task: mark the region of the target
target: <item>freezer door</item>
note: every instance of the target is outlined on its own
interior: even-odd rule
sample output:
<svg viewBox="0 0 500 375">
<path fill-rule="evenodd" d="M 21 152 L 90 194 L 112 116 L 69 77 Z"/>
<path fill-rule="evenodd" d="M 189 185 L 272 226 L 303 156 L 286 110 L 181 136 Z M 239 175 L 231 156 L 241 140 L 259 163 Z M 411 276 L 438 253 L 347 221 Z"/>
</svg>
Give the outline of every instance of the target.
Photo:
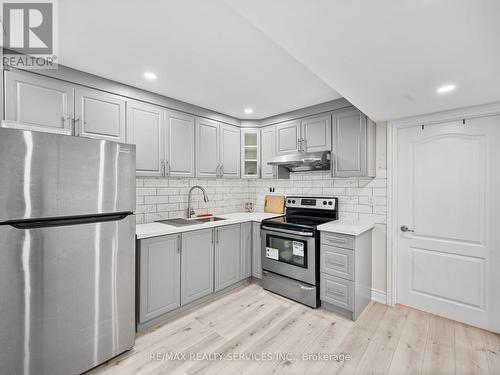
<svg viewBox="0 0 500 375">
<path fill-rule="evenodd" d="M 5 224 L 0 227 L 0 374 L 45 375 L 66 375 L 79 374 L 129 349 L 134 345 L 135 329 L 135 216 L 131 215 L 120 220 L 103 222 L 32 229 L 19 229 Z"/>
<path fill-rule="evenodd" d="M 135 212 L 135 146 L 85 138 L 13 129 L 0 128 L 0 222 L 42 218 L 75 216 L 119 212 Z"/>
</svg>

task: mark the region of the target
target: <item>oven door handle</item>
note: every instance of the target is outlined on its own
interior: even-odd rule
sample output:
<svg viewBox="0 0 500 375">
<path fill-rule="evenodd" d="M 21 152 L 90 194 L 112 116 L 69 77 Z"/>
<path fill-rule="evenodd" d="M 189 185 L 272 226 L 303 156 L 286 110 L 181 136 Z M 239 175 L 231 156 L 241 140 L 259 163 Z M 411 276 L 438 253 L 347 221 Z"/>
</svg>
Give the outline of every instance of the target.
<svg viewBox="0 0 500 375">
<path fill-rule="evenodd" d="M 314 235 L 314 233 L 310 232 L 306 232 L 289 230 L 285 229 L 271 227 L 263 226 L 262 225 L 262 229 L 276 232 L 290 234 L 302 236 L 313 237 Z"/>
</svg>

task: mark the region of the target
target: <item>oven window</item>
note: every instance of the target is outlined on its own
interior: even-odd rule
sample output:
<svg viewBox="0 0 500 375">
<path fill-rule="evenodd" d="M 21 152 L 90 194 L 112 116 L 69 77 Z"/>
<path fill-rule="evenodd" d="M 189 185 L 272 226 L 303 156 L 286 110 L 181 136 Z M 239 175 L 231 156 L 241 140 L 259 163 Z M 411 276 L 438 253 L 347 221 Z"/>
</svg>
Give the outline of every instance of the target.
<svg viewBox="0 0 500 375">
<path fill-rule="evenodd" d="M 307 268 L 307 241 L 294 239 L 267 234 L 266 245 L 266 256 L 267 258 L 301 267 Z"/>
</svg>

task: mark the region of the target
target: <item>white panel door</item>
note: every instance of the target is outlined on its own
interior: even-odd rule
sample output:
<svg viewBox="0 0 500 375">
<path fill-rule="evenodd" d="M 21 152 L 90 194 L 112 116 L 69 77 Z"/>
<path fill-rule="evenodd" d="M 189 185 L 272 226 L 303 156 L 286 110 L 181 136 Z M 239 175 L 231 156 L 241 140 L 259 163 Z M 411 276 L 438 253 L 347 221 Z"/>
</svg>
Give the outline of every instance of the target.
<svg viewBox="0 0 500 375">
<path fill-rule="evenodd" d="M 276 147 L 275 138 L 275 130 L 276 130 L 274 126 L 270 126 L 262 129 L 261 132 L 261 158 L 262 162 L 261 171 L 261 178 L 275 178 L 275 166 L 268 164 L 268 161 L 275 157 L 275 145 Z"/>
<path fill-rule="evenodd" d="M 500 190 L 500 115 L 469 120 L 463 126 L 462 121 L 429 126 L 398 129 L 397 160 L 397 224 L 400 229 L 396 247 L 398 252 L 397 298 L 398 302 L 493 331 L 500 332 L 500 240 L 499 234 Z M 409 227 L 407 232 L 403 226 Z"/>
<path fill-rule="evenodd" d="M 166 149 L 166 174 L 170 176 L 194 177 L 195 173 L 195 117 L 184 114 L 168 111 L 166 117 L 165 145 Z"/>
<path fill-rule="evenodd" d="M 302 149 L 307 152 L 331 151 L 331 142 L 332 138 L 331 133 L 332 128 L 331 123 L 331 114 L 318 116 L 305 119 L 301 121 L 302 137 Z"/>
<path fill-rule="evenodd" d="M 59 80 L 40 76 L 30 73 L 11 71 L 5 71 L 5 87 L 4 91 L 5 109 L 5 119 L 10 123 L 9 126 L 19 128 L 32 130 L 45 131 L 69 135 L 73 134 L 74 100 L 74 89 L 72 85 Z"/>
<path fill-rule="evenodd" d="M 296 152 L 299 150 L 301 132 L 300 131 L 300 121 L 291 121 L 289 122 L 283 123 L 276 126 L 276 150 L 277 154 L 288 154 Z"/>
<path fill-rule="evenodd" d="M 240 143 L 240 128 L 228 125 L 220 125 L 220 165 L 221 163 L 220 174 L 225 178 L 240 178 L 240 150 L 241 152 Z"/>
<path fill-rule="evenodd" d="M 127 143 L 136 144 L 136 172 L 138 176 L 162 176 L 164 173 L 164 153 L 163 128 L 165 112 L 163 108 L 156 106 L 139 102 L 131 101 L 127 103 Z"/>
<path fill-rule="evenodd" d="M 95 138 L 121 142 L 125 142 L 126 138 L 125 115 L 126 102 L 122 97 L 97 90 L 81 87 L 75 88 L 75 117 L 77 132 L 79 136 Z"/>
<path fill-rule="evenodd" d="M 196 125 L 196 155 L 197 161 L 196 165 L 197 171 L 197 177 L 218 177 L 220 167 L 219 156 L 220 139 L 219 134 L 219 123 L 211 120 L 201 118 L 197 118 Z"/>
</svg>

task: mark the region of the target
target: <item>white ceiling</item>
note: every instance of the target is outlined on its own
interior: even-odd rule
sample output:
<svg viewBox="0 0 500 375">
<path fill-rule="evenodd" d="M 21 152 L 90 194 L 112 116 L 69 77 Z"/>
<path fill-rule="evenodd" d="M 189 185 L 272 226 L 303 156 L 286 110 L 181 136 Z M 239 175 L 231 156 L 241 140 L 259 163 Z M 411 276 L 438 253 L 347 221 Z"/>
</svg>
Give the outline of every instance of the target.
<svg viewBox="0 0 500 375">
<path fill-rule="evenodd" d="M 343 96 L 375 120 L 387 120 L 500 100 L 500 0 L 366 0 L 196 0 L 158 1 L 60 0 L 60 62 L 69 66 L 192 103 L 240 118 L 261 118 L 334 99 Z M 436 88 L 449 82 L 457 85 L 456 91 L 445 95 L 437 95 Z M 144 71 L 153 71 L 159 76 L 155 82 L 146 81 L 142 75 Z M 243 109 L 249 106 L 255 110 L 252 116 L 244 115 Z"/>
<path fill-rule="evenodd" d="M 261 118 L 342 97 L 272 40 L 219 0 L 138 1 L 128 0 L 64 0 L 58 2 L 60 11 L 59 34 L 60 63 L 78 69 L 240 118 Z M 146 71 L 154 72 L 158 78 L 153 82 L 145 80 L 142 74 Z M 254 112 L 251 116 L 243 113 L 246 107 L 254 108 Z"/>
</svg>

